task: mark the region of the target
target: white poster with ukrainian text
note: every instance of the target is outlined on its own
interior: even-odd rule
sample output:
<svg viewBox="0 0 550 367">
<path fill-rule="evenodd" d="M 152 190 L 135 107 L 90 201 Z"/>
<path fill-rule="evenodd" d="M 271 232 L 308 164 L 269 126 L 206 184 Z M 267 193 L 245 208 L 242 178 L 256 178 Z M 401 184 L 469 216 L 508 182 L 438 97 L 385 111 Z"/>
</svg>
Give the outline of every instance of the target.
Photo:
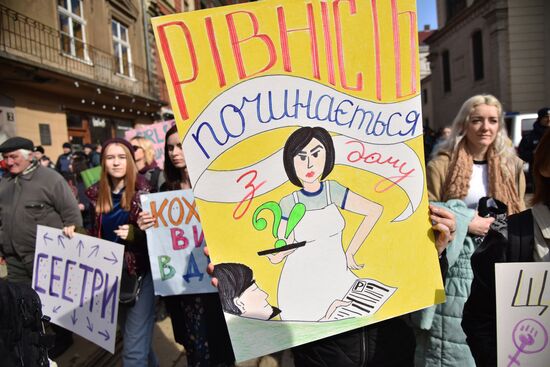
<svg viewBox="0 0 550 367">
<path fill-rule="evenodd" d="M 205 244 L 203 231 L 192 190 L 178 190 L 166 192 L 141 195 L 142 208 L 153 215 L 156 219 L 153 227 L 146 230 L 148 247 L 154 285 L 155 294 L 163 296 L 203 293 L 213 293 L 217 290 L 211 285 L 209 276 L 206 272 L 206 267 L 209 261 L 203 252 Z"/>
<path fill-rule="evenodd" d="M 114 354 L 121 272 L 124 259 L 124 246 L 94 237 L 78 234 L 71 239 L 63 235 L 60 229 L 37 225 L 36 248 L 34 263 L 32 286 L 41 299 L 43 314 L 51 318 L 52 322 L 85 338 Z"/>
<path fill-rule="evenodd" d="M 511 367 L 515 366 L 546 367 L 550 364 L 550 347 L 548 347 L 548 330 L 550 326 L 550 311 L 548 307 L 550 303 L 550 288 L 548 276 L 550 269 L 550 262 L 540 263 L 511 263 L 495 265 L 496 283 L 498 366 Z"/>
</svg>

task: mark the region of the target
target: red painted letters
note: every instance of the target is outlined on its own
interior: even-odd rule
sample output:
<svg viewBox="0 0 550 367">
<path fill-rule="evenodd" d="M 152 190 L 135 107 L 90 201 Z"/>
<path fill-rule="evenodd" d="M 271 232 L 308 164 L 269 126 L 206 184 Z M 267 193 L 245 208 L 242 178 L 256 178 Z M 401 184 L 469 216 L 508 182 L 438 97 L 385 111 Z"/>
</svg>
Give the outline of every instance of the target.
<svg viewBox="0 0 550 367">
<path fill-rule="evenodd" d="M 246 183 L 245 188 L 249 190 L 245 196 L 237 205 L 234 210 L 233 214 L 233 218 L 238 220 L 247 212 L 255 195 L 255 192 L 263 185 L 268 181 L 263 181 L 258 184 L 254 183 L 258 175 L 256 170 L 251 170 L 241 175 L 236 181 L 238 183 L 245 177 L 251 175 L 251 179 Z M 239 213 L 239 211 L 242 205 L 246 205 L 244 209 Z"/>
</svg>

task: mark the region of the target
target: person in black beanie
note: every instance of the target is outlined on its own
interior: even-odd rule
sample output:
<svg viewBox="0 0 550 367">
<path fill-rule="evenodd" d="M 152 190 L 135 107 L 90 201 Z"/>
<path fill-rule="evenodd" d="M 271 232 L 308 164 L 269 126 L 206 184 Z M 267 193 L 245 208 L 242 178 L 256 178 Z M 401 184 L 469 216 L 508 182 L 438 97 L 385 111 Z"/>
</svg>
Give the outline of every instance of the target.
<svg viewBox="0 0 550 367">
<path fill-rule="evenodd" d="M 50 158 L 45 155 L 45 151 L 43 147 L 41 146 L 36 146 L 33 151 L 33 155 L 36 160 L 43 166 L 53 169 L 55 169 L 55 165 L 51 162 Z"/>
<path fill-rule="evenodd" d="M 543 107 L 538 112 L 538 117 L 533 126 L 533 130 L 523 137 L 518 148 L 518 154 L 520 158 L 529 164 L 529 173 L 527 180 L 528 184 L 533 182 L 533 163 L 534 153 L 541 139 L 544 135 L 550 125 L 550 107 Z"/>
<path fill-rule="evenodd" d="M 93 144 L 85 144 L 83 148 L 84 154 L 86 155 L 89 167 L 92 168 L 100 165 L 100 155 L 96 150 L 96 146 Z"/>
</svg>

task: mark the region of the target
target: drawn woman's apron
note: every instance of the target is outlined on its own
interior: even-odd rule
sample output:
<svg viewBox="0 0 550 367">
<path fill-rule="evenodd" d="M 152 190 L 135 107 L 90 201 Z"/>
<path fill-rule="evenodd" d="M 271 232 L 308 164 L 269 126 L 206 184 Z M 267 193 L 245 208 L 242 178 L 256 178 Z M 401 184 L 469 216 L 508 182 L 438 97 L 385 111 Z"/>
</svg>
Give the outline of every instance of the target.
<svg viewBox="0 0 550 367">
<path fill-rule="evenodd" d="M 281 310 L 281 320 L 310 321 L 317 321 L 325 315 L 330 305 L 337 299 L 342 299 L 357 278 L 347 267 L 346 259 L 342 244 L 342 232 L 345 226 L 345 221 L 336 205 L 331 203 L 329 182 L 325 180 L 325 187 L 327 206 L 321 209 L 307 210 L 304 216 L 294 230 L 295 242 L 306 241 L 305 246 L 297 249 L 286 258 L 279 281 L 278 290 L 278 306 Z M 300 202 L 296 191 L 293 195 L 295 203 Z"/>
</svg>

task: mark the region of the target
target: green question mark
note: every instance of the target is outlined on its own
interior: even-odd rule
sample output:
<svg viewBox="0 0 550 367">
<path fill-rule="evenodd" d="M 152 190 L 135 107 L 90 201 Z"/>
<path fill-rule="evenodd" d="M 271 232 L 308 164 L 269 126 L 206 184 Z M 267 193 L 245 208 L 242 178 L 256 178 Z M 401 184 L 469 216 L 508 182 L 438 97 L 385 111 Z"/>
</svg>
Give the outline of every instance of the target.
<svg viewBox="0 0 550 367">
<path fill-rule="evenodd" d="M 289 217 L 287 223 L 287 227 L 285 233 L 285 238 L 288 238 L 290 234 L 294 230 L 296 226 L 303 217 L 305 215 L 306 209 L 305 205 L 302 203 L 296 203 L 290 212 Z"/>
<path fill-rule="evenodd" d="M 275 239 L 277 238 L 278 232 L 282 217 L 282 211 L 278 203 L 273 201 L 271 201 L 263 204 L 256 209 L 253 215 L 253 227 L 260 231 L 264 230 L 267 226 L 267 221 L 263 218 L 258 218 L 258 216 L 262 211 L 266 210 L 271 211 L 274 217 L 274 220 L 272 228 L 272 233 Z M 275 248 L 279 248 L 286 245 L 286 241 L 281 239 L 277 239 L 275 243 Z"/>
<path fill-rule="evenodd" d="M 272 228 L 272 233 L 275 238 L 277 238 L 278 232 L 282 217 L 282 211 L 279 204 L 273 201 L 271 201 L 263 204 L 256 209 L 253 215 L 253 226 L 258 230 L 264 230 L 267 226 L 267 221 L 263 218 L 258 218 L 258 215 L 264 210 L 272 211 L 274 218 L 274 222 Z M 304 204 L 298 202 L 292 209 L 289 216 L 285 233 L 285 239 L 287 239 L 296 226 L 305 214 L 306 209 Z M 279 248 L 287 245 L 287 241 L 280 239 L 276 239 L 274 247 Z"/>
</svg>

